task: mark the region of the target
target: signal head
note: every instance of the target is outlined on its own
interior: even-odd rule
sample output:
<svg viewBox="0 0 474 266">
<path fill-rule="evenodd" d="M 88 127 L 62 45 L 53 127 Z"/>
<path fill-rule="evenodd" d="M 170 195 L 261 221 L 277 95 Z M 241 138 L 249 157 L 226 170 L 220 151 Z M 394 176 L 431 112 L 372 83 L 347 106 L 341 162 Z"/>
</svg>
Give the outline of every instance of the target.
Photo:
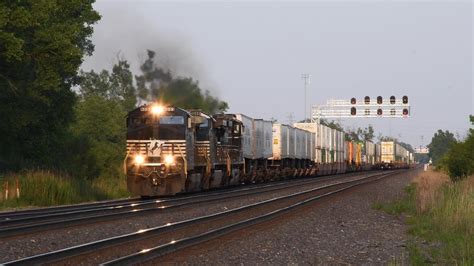
<svg viewBox="0 0 474 266">
<path fill-rule="evenodd" d="M 408 98 L 406 95 L 402 97 L 402 103 L 404 104 L 408 104 Z"/>
<path fill-rule="evenodd" d="M 395 96 L 391 96 L 390 99 L 390 104 L 395 104 L 396 100 Z"/>
<path fill-rule="evenodd" d="M 408 116 L 409 114 L 409 112 L 407 108 L 404 108 L 402 112 L 403 116 Z"/>
<path fill-rule="evenodd" d="M 369 96 L 365 96 L 364 101 L 365 104 L 370 104 L 370 97 Z"/>
</svg>

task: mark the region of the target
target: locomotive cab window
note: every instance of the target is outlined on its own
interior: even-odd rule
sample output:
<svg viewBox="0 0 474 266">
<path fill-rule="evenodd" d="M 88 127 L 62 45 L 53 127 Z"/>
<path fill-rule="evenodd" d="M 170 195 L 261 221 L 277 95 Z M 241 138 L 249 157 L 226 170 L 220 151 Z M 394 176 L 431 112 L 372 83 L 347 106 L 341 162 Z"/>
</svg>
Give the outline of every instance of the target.
<svg viewBox="0 0 474 266">
<path fill-rule="evenodd" d="M 209 130 L 210 132 L 209 123 L 209 119 L 205 119 L 202 123 L 197 126 L 196 135 L 197 142 L 198 141 L 202 141 L 209 140 Z"/>
<path fill-rule="evenodd" d="M 160 124 L 171 125 L 184 125 L 184 117 L 180 116 L 162 116 L 160 119 Z"/>
<path fill-rule="evenodd" d="M 180 140 L 185 139 L 186 128 L 185 123 L 185 117 L 181 116 L 162 116 L 159 121 L 158 134 L 158 139 L 167 140 Z"/>
<path fill-rule="evenodd" d="M 234 124 L 234 131 L 233 129 L 234 134 L 240 134 L 241 132 L 241 125 L 239 124 Z"/>
</svg>

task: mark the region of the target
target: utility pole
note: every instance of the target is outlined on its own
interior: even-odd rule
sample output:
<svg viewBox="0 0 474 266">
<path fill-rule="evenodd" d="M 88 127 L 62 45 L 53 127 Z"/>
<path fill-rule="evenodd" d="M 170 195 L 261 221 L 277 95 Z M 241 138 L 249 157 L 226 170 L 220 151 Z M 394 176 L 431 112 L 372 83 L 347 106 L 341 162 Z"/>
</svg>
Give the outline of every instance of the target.
<svg viewBox="0 0 474 266">
<path fill-rule="evenodd" d="M 307 73 L 303 73 L 301 76 L 301 77 L 304 81 L 304 120 L 306 123 L 307 115 L 306 116 L 307 109 L 307 87 L 310 83 L 310 79 L 311 75 Z"/>
</svg>

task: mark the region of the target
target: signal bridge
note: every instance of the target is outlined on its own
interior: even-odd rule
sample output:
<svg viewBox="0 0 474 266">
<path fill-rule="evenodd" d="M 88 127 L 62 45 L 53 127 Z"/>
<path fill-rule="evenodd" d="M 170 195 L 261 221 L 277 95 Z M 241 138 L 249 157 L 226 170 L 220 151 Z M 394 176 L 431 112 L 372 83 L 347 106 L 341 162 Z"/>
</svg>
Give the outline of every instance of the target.
<svg viewBox="0 0 474 266">
<path fill-rule="evenodd" d="M 337 100 L 331 99 L 324 105 L 313 105 L 311 111 L 311 118 L 313 122 L 317 121 L 322 118 L 381 118 L 379 117 L 388 118 L 406 118 L 410 116 L 410 106 L 408 102 L 408 97 L 404 96 L 400 99 L 396 99 L 396 97 L 392 96 L 384 100 L 382 96 L 378 96 L 375 101 L 371 101 L 370 97 L 367 96 L 362 99 L 351 98 L 350 100 Z"/>
</svg>

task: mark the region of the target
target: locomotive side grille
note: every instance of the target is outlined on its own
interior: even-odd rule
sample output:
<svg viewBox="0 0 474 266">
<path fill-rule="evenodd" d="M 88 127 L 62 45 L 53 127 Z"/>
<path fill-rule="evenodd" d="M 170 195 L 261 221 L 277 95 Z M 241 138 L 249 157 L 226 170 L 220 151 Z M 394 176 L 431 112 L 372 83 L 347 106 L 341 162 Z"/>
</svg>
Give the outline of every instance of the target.
<svg viewBox="0 0 474 266">
<path fill-rule="evenodd" d="M 198 164 L 206 164 L 207 160 L 210 160 L 211 156 L 210 149 L 210 141 L 196 141 L 195 146 L 195 163 Z"/>
</svg>

